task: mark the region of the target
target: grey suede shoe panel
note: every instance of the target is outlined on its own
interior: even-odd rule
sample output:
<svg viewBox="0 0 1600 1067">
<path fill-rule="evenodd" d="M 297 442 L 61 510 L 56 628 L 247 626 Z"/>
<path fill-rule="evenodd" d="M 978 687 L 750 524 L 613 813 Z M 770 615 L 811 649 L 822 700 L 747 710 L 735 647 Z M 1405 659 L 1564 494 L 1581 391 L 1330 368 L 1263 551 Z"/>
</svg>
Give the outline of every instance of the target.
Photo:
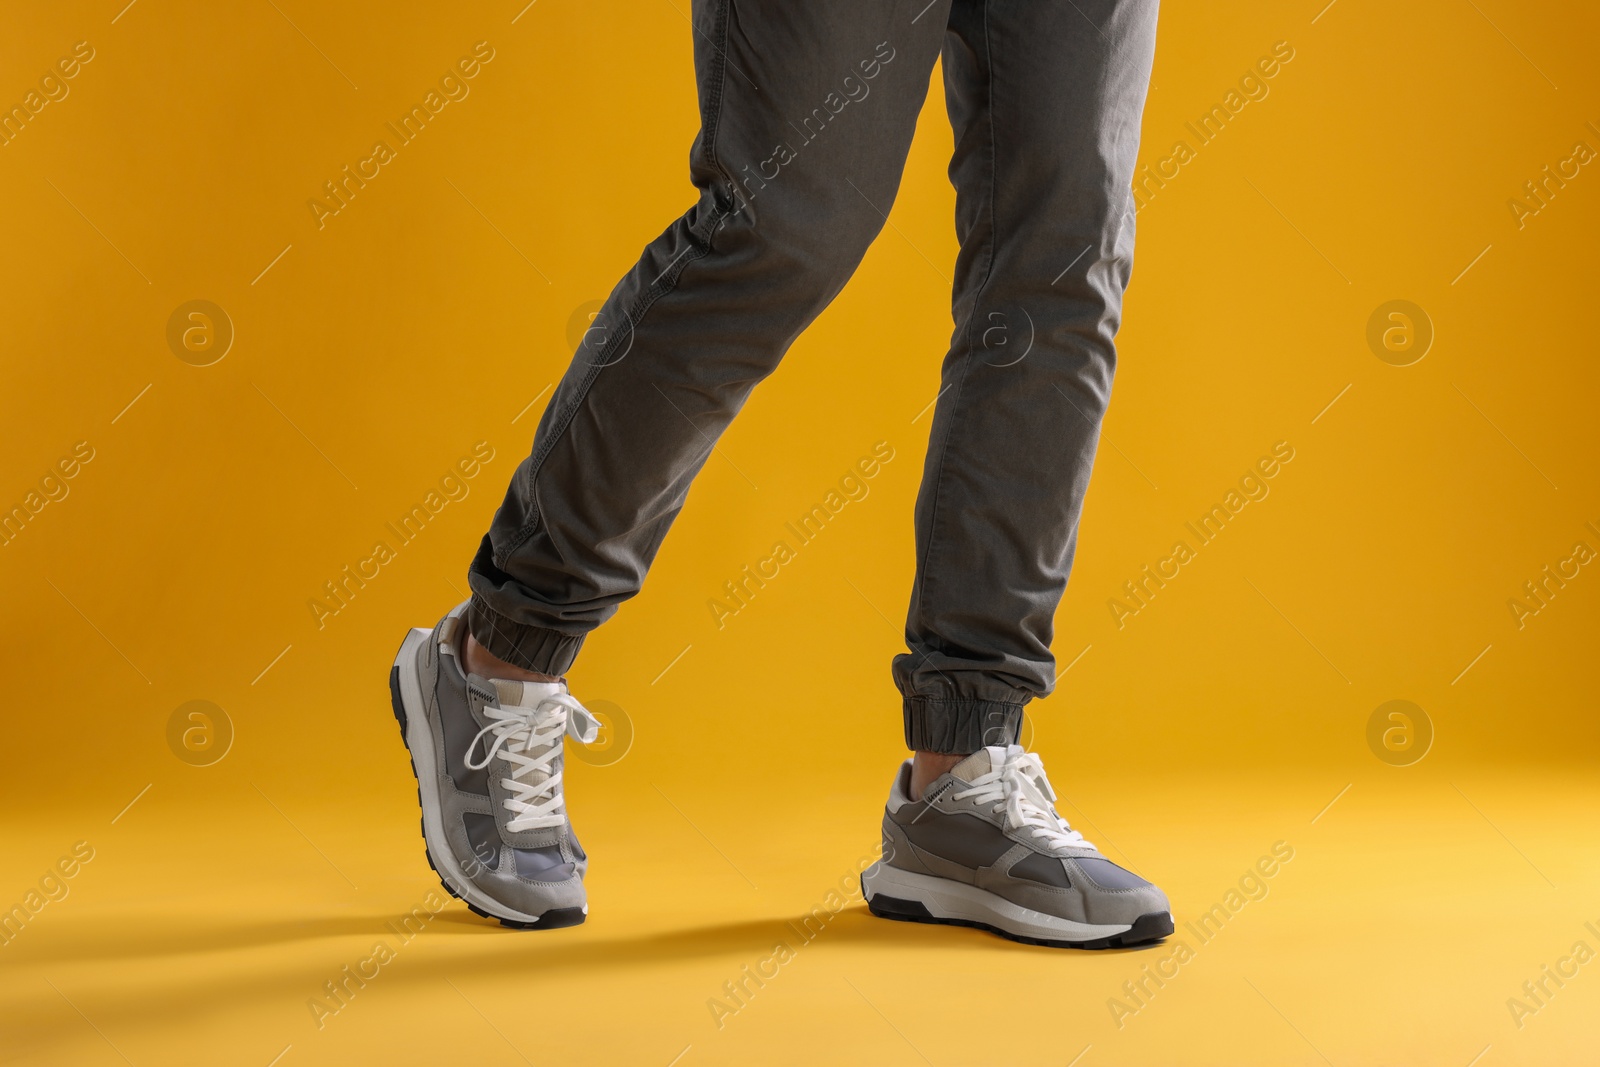
<svg viewBox="0 0 1600 1067">
<path fill-rule="evenodd" d="M 496 899 L 505 901 L 513 907 L 532 914 L 540 914 L 551 909 L 582 908 L 586 903 L 586 896 L 581 877 L 575 870 L 566 879 L 554 881 L 536 881 L 520 876 L 514 864 L 500 864 L 500 869 L 492 871 L 482 866 L 472 880 L 478 887 Z"/>
</svg>

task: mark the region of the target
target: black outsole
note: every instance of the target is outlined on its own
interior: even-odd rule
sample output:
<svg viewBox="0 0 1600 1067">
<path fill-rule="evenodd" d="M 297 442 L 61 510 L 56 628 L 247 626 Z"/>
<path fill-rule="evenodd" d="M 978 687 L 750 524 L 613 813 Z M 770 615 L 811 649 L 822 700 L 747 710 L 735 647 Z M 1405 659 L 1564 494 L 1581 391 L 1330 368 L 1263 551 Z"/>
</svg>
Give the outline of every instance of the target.
<svg viewBox="0 0 1600 1067">
<path fill-rule="evenodd" d="M 469 911 L 483 918 L 493 920 L 507 928 L 521 930 L 543 930 L 565 928 L 582 924 L 587 917 L 583 908 L 562 908 L 548 910 L 533 923 L 505 919 L 487 912 L 464 898 L 441 874 L 428 847 L 423 819 L 419 815 L 419 830 L 423 835 L 424 854 L 430 868 L 439 879 L 441 886 L 453 897 L 462 901 Z M 392 709 L 400 730 L 402 741 L 409 753 L 409 742 L 407 738 L 407 718 L 401 694 L 398 663 L 391 667 L 389 682 Z M 416 779 L 415 762 L 409 761 L 417 786 L 417 800 L 421 809 L 420 780 Z"/>
<path fill-rule="evenodd" d="M 869 910 L 876 916 L 897 921 L 970 927 L 983 930 L 1016 942 L 1047 947 L 1094 950 L 1132 947 L 1158 941 L 1172 934 L 1175 928 L 1171 915 L 1166 912 L 1148 913 L 1139 917 L 1128 930 L 1103 938 L 1078 941 L 1046 939 L 1017 934 L 996 926 L 971 920 L 941 918 L 933 915 L 923 903 L 879 894 L 867 900 Z"/>
</svg>

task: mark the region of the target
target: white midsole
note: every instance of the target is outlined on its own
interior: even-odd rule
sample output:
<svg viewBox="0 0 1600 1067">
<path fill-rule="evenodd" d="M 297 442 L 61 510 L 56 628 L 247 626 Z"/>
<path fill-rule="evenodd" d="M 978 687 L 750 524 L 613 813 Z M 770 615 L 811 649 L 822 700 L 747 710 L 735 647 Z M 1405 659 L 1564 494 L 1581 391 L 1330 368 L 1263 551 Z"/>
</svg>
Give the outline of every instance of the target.
<svg viewBox="0 0 1600 1067">
<path fill-rule="evenodd" d="M 1101 938 L 1128 931 L 1132 924 L 1090 924 L 1057 917 L 1021 906 L 983 889 L 948 879 L 904 870 L 889 865 L 880 860 L 869 867 L 862 877 L 863 888 L 868 901 L 879 895 L 922 903 L 935 918 L 968 921 L 998 927 L 1011 934 L 1055 940 L 1078 941 Z"/>
<path fill-rule="evenodd" d="M 540 917 L 519 912 L 488 896 L 469 879 L 456 861 L 444 829 L 439 792 L 438 763 L 431 724 L 425 712 L 418 665 L 418 654 L 424 642 L 433 639 L 433 630 L 413 627 L 396 656 L 401 697 L 406 713 L 406 738 L 419 786 L 425 841 L 438 873 L 459 896 L 494 916 L 529 923 L 537 922 Z"/>
</svg>

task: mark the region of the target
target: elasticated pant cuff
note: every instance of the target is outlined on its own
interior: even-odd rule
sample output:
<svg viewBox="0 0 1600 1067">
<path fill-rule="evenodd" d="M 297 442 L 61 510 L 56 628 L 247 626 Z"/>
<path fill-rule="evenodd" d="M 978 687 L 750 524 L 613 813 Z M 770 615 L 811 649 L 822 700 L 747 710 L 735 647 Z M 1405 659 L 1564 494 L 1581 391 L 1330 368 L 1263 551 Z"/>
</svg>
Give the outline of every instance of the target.
<svg viewBox="0 0 1600 1067">
<path fill-rule="evenodd" d="M 905 742 L 910 750 L 965 755 L 991 745 L 1003 746 L 1018 743 L 1023 715 L 1023 704 L 980 700 L 936 699 L 917 696 L 904 699 Z"/>
<path fill-rule="evenodd" d="M 572 635 L 541 627 L 515 622 L 496 612 L 474 592 L 466 615 L 471 636 L 492 655 L 525 670 L 560 677 L 572 666 L 586 635 Z"/>
</svg>

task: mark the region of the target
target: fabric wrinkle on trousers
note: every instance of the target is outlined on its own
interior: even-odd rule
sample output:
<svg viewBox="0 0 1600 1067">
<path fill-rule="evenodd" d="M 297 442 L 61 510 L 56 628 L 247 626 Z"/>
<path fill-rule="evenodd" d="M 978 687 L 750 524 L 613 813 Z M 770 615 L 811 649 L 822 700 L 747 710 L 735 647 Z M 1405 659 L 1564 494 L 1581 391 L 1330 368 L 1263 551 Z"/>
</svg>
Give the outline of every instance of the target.
<svg viewBox="0 0 1600 1067">
<path fill-rule="evenodd" d="M 1134 220 L 1130 188 L 1155 38 L 1156 0 L 810 0 L 695 0 L 692 17 L 701 128 L 689 155 L 698 200 L 650 244 L 609 295 L 542 416 L 530 456 L 521 463 L 470 568 L 472 635 L 494 656 L 526 669 L 559 676 L 570 667 L 586 635 L 637 592 L 698 471 L 753 389 L 842 288 L 887 220 L 936 58 L 940 60 L 955 145 L 950 165 L 960 243 L 952 295 L 953 320 L 915 513 L 916 571 L 905 630 L 908 651 L 892 661 L 910 748 L 958 754 L 1017 740 L 1024 703 L 1054 689 L 1053 618 L 1072 566 L 1078 523 L 1112 381 L 1121 303 L 1131 270 Z"/>
</svg>

